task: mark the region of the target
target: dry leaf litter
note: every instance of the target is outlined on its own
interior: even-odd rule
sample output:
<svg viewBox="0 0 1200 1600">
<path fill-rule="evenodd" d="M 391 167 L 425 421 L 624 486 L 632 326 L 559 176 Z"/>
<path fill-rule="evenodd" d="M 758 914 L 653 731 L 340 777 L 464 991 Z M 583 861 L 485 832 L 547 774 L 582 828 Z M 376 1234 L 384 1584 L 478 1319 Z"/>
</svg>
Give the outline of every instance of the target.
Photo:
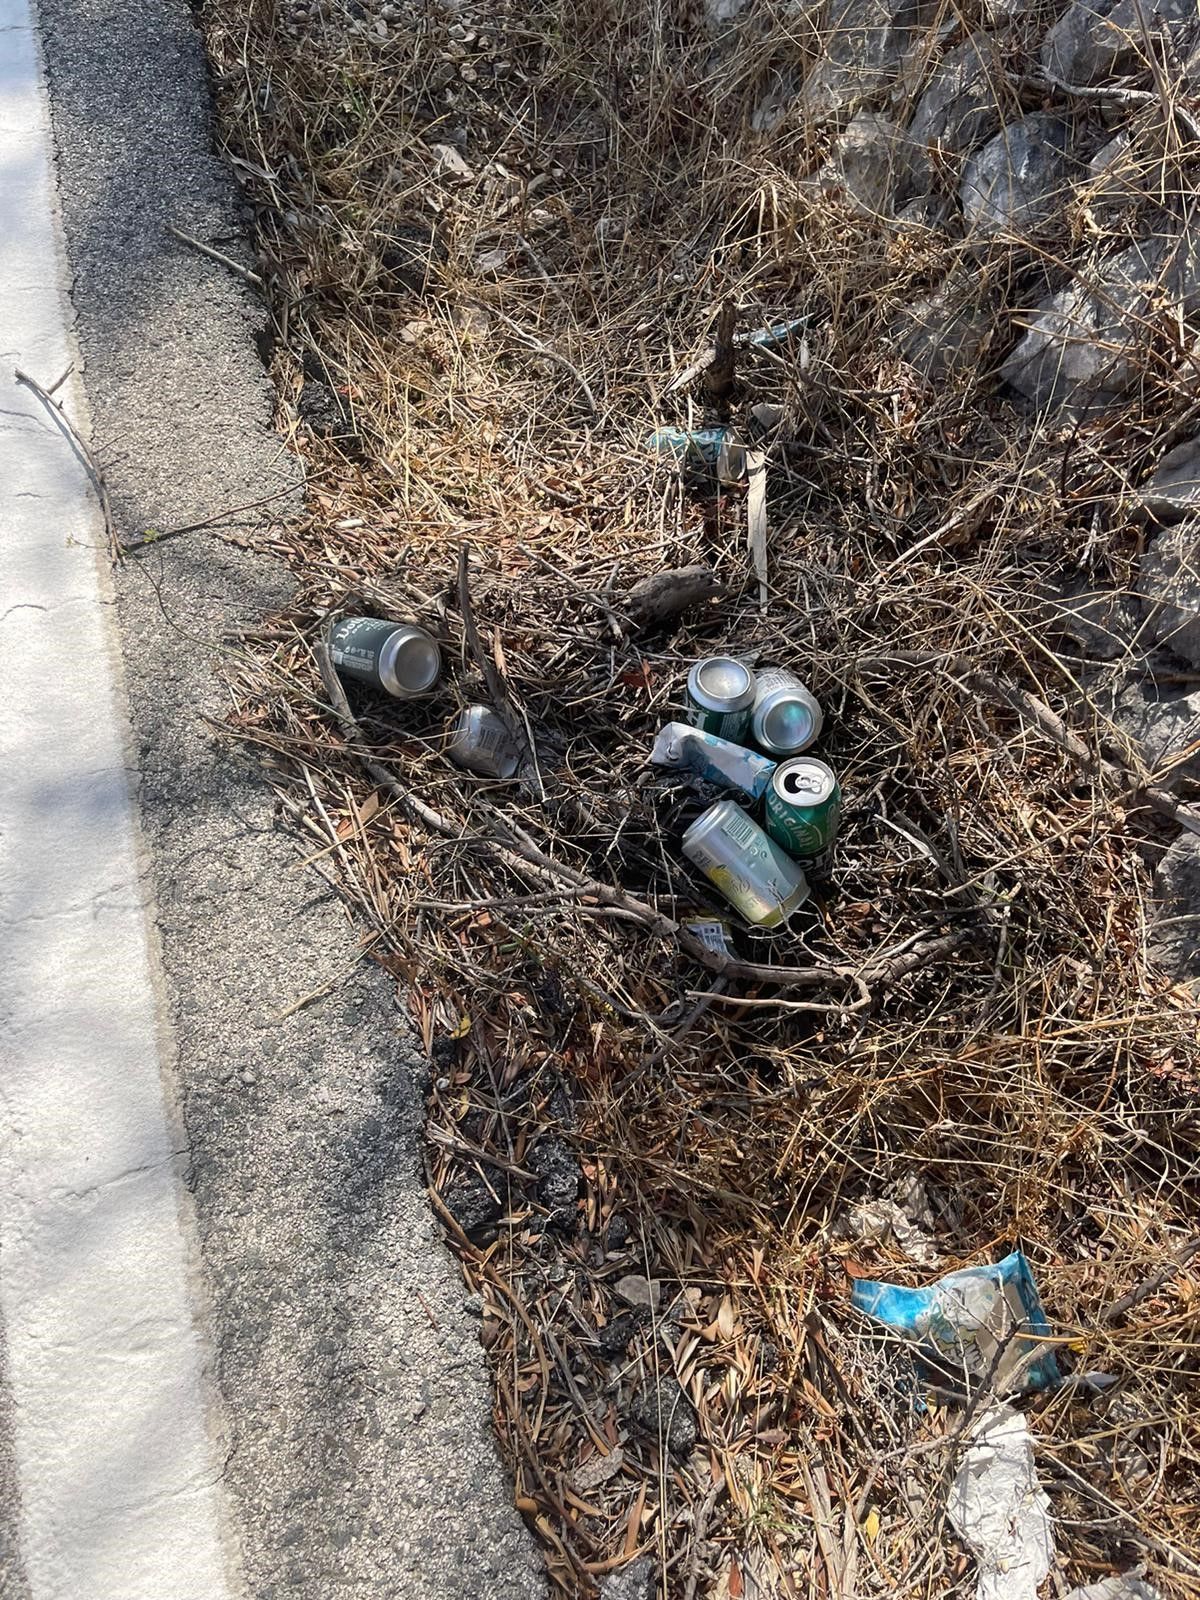
<svg viewBox="0 0 1200 1600">
<path fill-rule="evenodd" d="M 1066 1383 L 1022 1402 L 1055 1521 L 1057 1585 L 1096 1583 L 1139 1563 L 1162 1595 L 1200 1595 L 1194 1274 L 1173 1260 L 1195 1226 L 1198 1067 L 1195 1001 L 1147 959 L 1152 871 L 1178 832 L 1187 781 L 1168 792 L 1111 722 L 1111 625 L 1071 630 L 1058 597 L 1125 594 L 1146 537 L 1132 494 L 1195 408 L 1187 329 L 1151 303 L 1142 363 L 1118 408 L 1033 421 L 997 389 L 997 367 L 1074 251 L 1179 229 L 1182 124 L 1167 107 L 1068 94 L 1020 75 L 1051 19 L 1046 8 L 990 7 L 1005 61 L 974 115 L 1052 113 L 1086 155 L 1121 117 L 1160 117 L 1136 196 L 1113 222 L 1075 189 L 1049 208 L 972 178 L 986 240 L 946 219 L 959 156 L 941 147 L 902 225 L 886 217 L 889 121 L 981 19 L 909 7 L 907 55 L 886 59 L 900 11 L 880 5 L 880 50 L 840 43 L 825 12 L 796 5 L 357 4 L 202 1 L 223 139 L 252 207 L 283 432 L 308 471 L 307 515 L 263 538 L 298 574 L 296 603 L 233 651 L 231 728 L 261 754 L 309 863 L 343 893 L 431 1055 L 427 1172 L 489 1358 L 498 1434 L 558 1592 L 692 1596 L 974 1594 L 975 1567 L 947 1521 L 947 1496 L 962 1454 L 963 1405 L 924 1394 L 907 1351 L 850 1310 L 854 1276 L 916 1284 L 1021 1245 L 1035 1268 Z M 722 651 L 799 670 L 826 709 L 819 754 L 841 774 L 845 815 L 834 867 L 784 936 L 735 931 L 732 961 L 696 948 L 682 922 L 723 908 L 678 852 L 680 831 L 712 796 L 645 761 L 696 657 Z M 358 612 L 420 623 L 440 639 L 447 668 L 435 697 L 405 704 L 356 692 L 335 709 L 319 651 L 330 617 Z M 746 487 L 675 470 L 645 448 L 654 429 L 726 425 L 767 462 L 767 551 L 748 551 Z M 461 704 L 498 701 L 533 757 L 512 783 L 473 778 L 445 760 L 442 730 Z M 732 387 L 716 393 L 698 372 L 727 303 L 741 335 L 804 319 L 777 344 L 739 344 Z M 701 565 L 712 597 L 663 619 L 630 592 L 665 569 Z M 904 329 L 940 295 L 956 296 L 957 334 L 925 365 Z M 822 121 L 821 93 L 845 111 L 856 69 L 869 111 Z M 1194 682 L 1180 658 L 1155 656 L 1161 694 Z"/>
</svg>

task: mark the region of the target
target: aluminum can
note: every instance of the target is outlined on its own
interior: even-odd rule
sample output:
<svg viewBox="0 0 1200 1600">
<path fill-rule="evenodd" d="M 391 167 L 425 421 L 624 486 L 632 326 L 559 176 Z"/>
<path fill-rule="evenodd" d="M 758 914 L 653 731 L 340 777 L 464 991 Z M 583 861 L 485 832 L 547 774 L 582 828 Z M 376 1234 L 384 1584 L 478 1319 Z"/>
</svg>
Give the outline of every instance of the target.
<svg viewBox="0 0 1200 1600">
<path fill-rule="evenodd" d="M 756 746 L 773 756 L 781 758 L 799 754 L 815 742 L 823 727 L 823 714 L 819 703 L 796 675 L 784 669 L 770 668 L 756 673 L 756 693 L 751 715 L 751 734 Z"/>
<path fill-rule="evenodd" d="M 686 694 L 686 721 L 705 732 L 738 744 L 748 735 L 755 694 L 755 675 L 745 664 L 731 657 L 711 657 L 696 662 L 688 674 Z"/>
<path fill-rule="evenodd" d="M 765 796 L 765 821 L 768 835 L 792 855 L 801 858 L 817 858 L 829 851 L 837 834 L 841 795 L 837 777 L 829 766 L 815 758 L 804 755 L 781 763 L 773 776 Z"/>
<path fill-rule="evenodd" d="M 519 765 L 520 756 L 503 721 L 491 707 L 474 705 L 463 710 L 450 724 L 447 733 L 446 753 L 457 765 L 481 775 L 505 779 L 513 777 Z"/>
<path fill-rule="evenodd" d="M 709 808 L 687 829 L 682 842 L 683 851 L 748 922 L 767 929 L 780 927 L 808 897 L 808 885 L 802 869 L 734 802 L 726 799 Z"/>
<path fill-rule="evenodd" d="M 650 755 L 650 763 L 674 769 L 690 771 L 706 781 L 738 790 L 751 800 L 757 800 L 764 794 L 776 764 L 768 758 L 687 724 L 671 722 L 660 730 Z"/>
<path fill-rule="evenodd" d="M 437 642 L 420 627 L 367 617 L 341 619 L 331 628 L 328 640 L 332 662 L 340 675 L 361 680 L 397 698 L 405 699 L 426 693 L 436 684 L 441 670 L 441 658 Z"/>
</svg>

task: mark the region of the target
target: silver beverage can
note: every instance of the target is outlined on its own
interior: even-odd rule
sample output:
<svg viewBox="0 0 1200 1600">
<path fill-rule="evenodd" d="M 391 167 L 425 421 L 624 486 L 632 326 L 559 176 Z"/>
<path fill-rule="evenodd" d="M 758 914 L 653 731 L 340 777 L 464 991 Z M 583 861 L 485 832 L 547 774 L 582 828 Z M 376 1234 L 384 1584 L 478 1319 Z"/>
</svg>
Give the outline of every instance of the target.
<svg viewBox="0 0 1200 1600">
<path fill-rule="evenodd" d="M 345 618 L 331 626 L 328 643 L 333 664 L 341 676 L 359 679 L 397 698 L 406 699 L 426 693 L 437 683 L 441 669 L 441 656 L 437 642 L 420 627 L 367 617 Z"/>
<path fill-rule="evenodd" d="M 519 765 L 520 756 L 503 721 L 491 707 L 475 705 L 466 708 L 453 720 L 447 731 L 446 754 L 459 766 L 484 776 L 506 779 L 513 777 Z"/>
<path fill-rule="evenodd" d="M 705 732 L 738 744 L 749 731 L 751 711 L 755 696 L 755 675 L 745 664 L 731 657 L 709 657 L 696 662 L 689 672 L 686 690 L 686 721 Z"/>
<path fill-rule="evenodd" d="M 751 736 L 760 749 L 775 757 L 785 757 L 802 753 L 817 740 L 823 725 L 823 713 L 817 700 L 794 673 L 781 668 L 770 668 L 756 673 L 756 692 L 751 715 Z"/>
<path fill-rule="evenodd" d="M 769 930 L 781 926 L 808 897 L 808 884 L 802 869 L 734 802 L 726 799 L 709 808 L 687 829 L 682 842 L 683 851 L 748 922 Z"/>
</svg>

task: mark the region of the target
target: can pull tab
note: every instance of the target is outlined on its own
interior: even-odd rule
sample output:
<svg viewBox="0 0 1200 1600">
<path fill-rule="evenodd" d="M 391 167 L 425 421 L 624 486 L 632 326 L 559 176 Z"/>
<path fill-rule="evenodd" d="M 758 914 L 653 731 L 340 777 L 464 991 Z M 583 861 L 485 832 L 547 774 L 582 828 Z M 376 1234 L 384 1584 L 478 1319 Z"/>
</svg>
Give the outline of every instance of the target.
<svg viewBox="0 0 1200 1600">
<path fill-rule="evenodd" d="M 789 796 L 797 796 L 803 794 L 818 794 L 823 786 L 823 778 L 817 774 L 791 772 L 783 775 L 783 785 Z"/>
</svg>

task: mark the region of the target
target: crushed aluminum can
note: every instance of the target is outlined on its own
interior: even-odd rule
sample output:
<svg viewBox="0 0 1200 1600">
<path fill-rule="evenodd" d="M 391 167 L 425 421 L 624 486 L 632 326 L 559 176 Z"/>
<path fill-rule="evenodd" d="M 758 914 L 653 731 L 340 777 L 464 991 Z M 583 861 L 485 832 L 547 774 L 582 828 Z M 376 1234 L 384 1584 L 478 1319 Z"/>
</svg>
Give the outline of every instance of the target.
<svg viewBox="0 0 1200 1600">
<path fill-rule="evenodd" d="M 777 759 L 798 755 L 812 745 L 819 736 L 823 725 L 823 713 L 817 700 L 794 673 L 782 668 L 769 668 L 756 671 L 756 691 L 751 720 L 752 737 L 760 748 Z"/>
<path fill-rule="evenodd" d="M 738 743 L 749 733 L 755 690 L 755 675 L 745 664 L 731 657 L 714 656 L 697 661 L 690 670 L 686 685 L 685 721 L 706 733 Z"/>
<path fill-rule="evenodd" d="M 484 776 L 505 779 L 513 777 L 518 769 L 520 756 L 502 720 L 492 708 L 480 704 L 465 708 L 453 721 L 447 731 L 446 755 L 459 766 Z"/>
<path fill-rule="evenodd" d="M 762 348 L 773 348 L 785 342 L 806 325 L 808 318 L 799 317 L 757 330 L 747 335 L 744 339 L 736 339 L 734 343 L 743 343 L 751 347 Z"/>
<path fill-rule="evenodd" d="M 664 726 L 657 736 L 649 758 L 652 763 L 669 768 L 688 771 L 709 782 L 737 789 L 750 800 L 757 800 L 765 793 L 776 764 L 766 757 L 684 723 L 673 722 Z"/>
<path fill-rule="evenodd" d="M 747 921 L 765 929 L 779 928 L 809 896 L 808 884 L 802 869 L 734 802 L 726 799 L 709 808 L 685 831 L 681 848 Z"/>
<path fill-rule="evenodd" d="M 731 429 L 722 426 L 690 430 L 681 430 L 666 428 L 656 430 L 647 441 L 649 449 L 661 457 L 672 460 L 679 467 L 701 468 L 714 473 L 722 483 L 736 484 L 744 480 L 746 469 L 745 448 L 734 436 Z"/>
<path fill-rule="evenodd" d="M 399 699 L 411 698 L 428 692 L 437 682 L 441 669 L 441 657 L 437 642 L 418 626 L 366 617 L 353 617 L 339 620 L 330 629 L 328 643 L 332 663 L 341 676 L 357 678 Z"/>
</svg>

